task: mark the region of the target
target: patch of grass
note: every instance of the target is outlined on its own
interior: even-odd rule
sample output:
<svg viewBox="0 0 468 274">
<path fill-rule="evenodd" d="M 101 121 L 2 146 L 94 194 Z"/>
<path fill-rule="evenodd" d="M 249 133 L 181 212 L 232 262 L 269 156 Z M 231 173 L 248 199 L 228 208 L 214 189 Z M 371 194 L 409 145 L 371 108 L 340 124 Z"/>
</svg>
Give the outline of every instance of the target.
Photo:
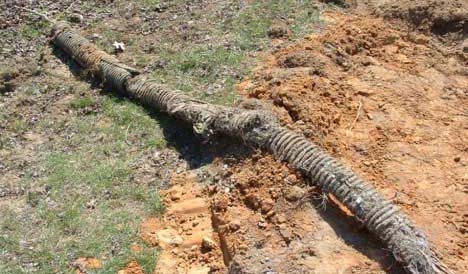
<svg viewBox="0 0 468 274">
<path fill-rule="evenodd" d="M 0 149 L 7 149 L 12 147 L 12 143 L 8 135 L 6 134 L 0 134 Z M 8 115 L 1 110 L 0 111 L 0 130 L 3 130 L 2 126 L 3 127 L 7 127 L 8 119 Z"/>
<path fill-rule="evenodd" d="M 94 190 L 95 194 L 118 183 L 120 184 L 125 182 L 129 172 L 129 168 L 122 159 L 107 159 L 105 162 L 96 155 L 86 155 L 84 151 L 83 154 L 70 154 L 63 153 L 51 154 L 48 158 L 47 168 L 50 172 L 47 182 L 49 186 L 53 187 L 52 191 L 63 192 L 63 183 L 78 183 L 92 186 Z"/>
<path fill-rule="evenodd" d="M 18 118 L 11 122 L 10 127 L 11 131 L 12 131 L 19 134 L 24 133 L 28 128 L 28 123 L 20 118 Z"/>
<path fill-rule="evenodd" d="M 0 270 L 6 273 L 75 273 L 70 264 L 80 257 L 95 257 L 103 261 L 103 268 L 91 273 L 115 273 L 135 258 L 150 274 L 156 260 L 157 250 L 146 246 L 141 253 L 136 254 L 130 249 L 131 243 L 139 241 L 139 228 L 142 218 L 149 215 L 161 215 L 163 210 L 157 187 L 133 182 L 132 177 L 134 170 L 129 166 L 141 157 L 155 149 L 165 147 L 165 142 L 158 121 L 140 106 L 117 97 L 103 97 L 102 109 L 94 115 L 82 116 L 69 115 L 61 119 L 37 124 L 38 129 L 55 131 L 57 137 L 41 149 L 40 157 L 36 156 L 36 166 L 46 172 L 39 177 L 31 176 L 32 172 L 31 167 L 26 167 L 23 172 L 27 175 L 21 179 L 21 186 L 27 190 L 25 208 L 20 214 L 12 211 L 10 215 L 1 211 L 0 226 Z M 96 102 L 88 93 L 75 99 L 66 106 L 76 109 L 87 107 Z M 21 130 L 26 127 L 19 123 L 14 130 Z M 8 254 L 17 257 L 17 261 L 11 261 Z M 7 114 L 5 120 L 13 120 Z"/>
<path fill-rule="evenodd" d="M 125 34 L 121 31 L 114 30 L 109 28 L 105 25 L 100 24 L 103 22 L 95 22 L 96 31 L 99 33 L 99 37 L 95 42 L 98 47 L 103 50 L 109 53 L 111 53 L 115 52 L 115 50 L 114 45 L 113 47 L 114 42 L 124 42 L 125 46 L 130 46 L 133 42 L 123 38 L 125 38 Z"/>
<path fill-rule="evenodd" d="M 168 43 L 160 43 L 154 50 L 166 65 L 162 68 L 155 70 L 151 75 L 156 79 L 198 98 L 214 103 L 232 105 L 238 98 L 234 85 L 244 76 L 248 74 L 255 62 L 254 56 L 258 50 L 268 48 L 271 41 L 267 33 L 277 21 L 287 22 L 294 38 L 300 37 L 311 32 L 313 26 L 319 23 L 319 10 L 311 1 L 291 0 L 270 0 L 268 1 L 255 1 L 240 8 L 231 15 L 221 18 L 216 14 L 206 14 L 207 20 L 218 23 L 211 25 L 209 35 L 212 42 L 201 42 L 197 43 L 181 42 L 186 45 L 179 50 L 174 50 L 171 45 L 179 41 L 171 41 L 171 37 L 167 38 Z"/>
<path fill-rule="evenodd" d="M 104 267 L 96 273 L 115 273 L 134 257 L 129 248 L 131 243 L 138 240 L 137 232 L 140 218 L 118 208 L 111 208 L 108 203 L 102 203 L 95 210 L 88 212 L 81 205 L 76 209 L 72 207 L 56 210 L 48 208 L 41 208 L 46 214 L 47 229 L 40 231 L 41 235 L 35 244 L 34 252 L 28 253 L 29 257 L 37 263 L 41 273 L 74 272 L 69 263 L 81 257 L 94 257 L 103 260 Z"/>
<path fill-rule="evenodd" d="M 157 249 L 148 246 L 144 243 L 140 243 L 141 250 L 137 252 L 134 252 L 133 256 L 134 254 L 135 259 L 143 269 L 144 273 L 149 274 L 153 273 L 157 263 L 157 258 L 159 253 Z"/>
<path fill-rule="evenodd" d="M 161 58 L 163 58 L 167 64 L 164 69 L 156 70 L 152 73 L 152 77 L 177 89 L 188 93 L 193 96 L 216 103 L 225 104 L 232 104 L 237 96 L 234 91 L 234 86 L 242 72 L 246 66 L 242 63 L 245 59 L 242 52 L 229 50 L 221 46 L 196 45 L 179 52 L 173 52 L 169 49 L 163 47 L 159 48 Z M 200 91 L 206 91 L 201 94 Z M 212 93 L 209 89 L 213 89 Z"/>
<path fill-rule="evenodd" d="M 89 96 L 81 96 L 77 98 L 76 98 L 69 103 L 69 105 L 71 108 L 76 110 L 85 108 L 90 107 L 96 104 L 97 102 L 93 97 Z"/>
<path fill-rule="evenodd" d="M 257 1 L 252 4 L 247 6 L 238 16 L 224 26 L 225 30 L 230 30 L 235 32 L 237 36 L 237 44 L 241 50 L 256 50 L 265 46 L 268 41 L 268 32 L 274 23 L 278 21 L 287 21 L 294 37 L 298 37 L 311 32 L 312 25 L 319 23 L 319 11 L 312 1 L 290 0 L 270 0 L 268 1 Z"/>
<path fill-rule="evenodd" d="M 158 191 L 150 191 L 148 195 L 145 200 L 146 202 L 146 207 L 150 215 L 162 215 L 165 209 Z"/>
<path fill-rule="evenodd" d="M 39 29 L 34 26 L 28 25 L 24 25 L 20 30 L 21 35 L 24 37 L 28 39 L 34 39 L 40 37 L 41 33 L 40 29 Z"/>
<path fill-rule="evenodd" d="M 31 24 L 25 24 L 20 27 L 19 31 L 20 35 L 27 39 L 35 39 L 39 38 L 42 34 L 43 30 L 51 24 L 45 20 L 34 21 L 32 20 L 29 22 L 35 22 Z"/>
<path fill-rule="evenodd" d="M 7 137 L 3 136 L 0 136 L 0 149 L 4 149 L 11 148 L 11 144 L 12 145 L 10 141 Z"/>
<path fill-rule="evenodd" d="M 136 2 L 139 7 L 144 8 L 151 8 L 161 4 L 161 0 L 137 0 Z"/>
<path fill-rule="evenodd" d="M 212 48 L 205 45 L 200 46 L 183 52 L 179 55 L 176 58 L 171 64 L 178 70 L 184 73 L 191 73 L 201 77 L 208 77 L 207 81 L 213 80 L 212 77 L 220 70 L 222 66 L 235 66 L 239 65 L 241 61 L 241 57 L 237 52 L 231 51 L 221 47 Z"/>
<path fill-rule="evenodd" d="M 139 140 L 145 148 L 161 148 L 166 146 L 166 141 L 163 137 L 159 122 L 150 114 L 143 107 L 132 102 L 126 99 L 122 99 L 117 97 L 106 97 L 103 102 L 103 109 L 104 113 L 111 121 L 112 126 L 109 130 L 114 131 L 118 131 L 122 141 L 128 142 L 131 139 Z"/>
<path fill-rule="evenodd" d="M 4 258 L 10 258 L 18 253 L 22 250 L 20 243 L 20 233 L 17 228 L 21 227 L 21 223 L 17 217 L 17 213 L 7 206 L 8 207 L 0 208 L 0 213 L 2 217 L 0 220 L 0 231 L 2 232 L 0 235 L 0 270 L 8 271 L 10 272 L 0 272 L 1 273 L 22 273 L 20 267 L 9 260 L 1 260 L 3 256 Z"/>
</svg>

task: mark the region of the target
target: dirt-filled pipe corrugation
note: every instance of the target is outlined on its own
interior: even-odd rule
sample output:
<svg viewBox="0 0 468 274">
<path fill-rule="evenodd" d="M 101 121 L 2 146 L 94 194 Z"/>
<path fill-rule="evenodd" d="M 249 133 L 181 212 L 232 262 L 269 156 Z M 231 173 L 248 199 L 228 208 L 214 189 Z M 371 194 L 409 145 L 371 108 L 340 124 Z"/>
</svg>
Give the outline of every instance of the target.
<svg viewBox="0 0 468 274">
<path fill-rule="evenodd" d="M 193 125 L 195 132 L 207 137 L 217 133 L 235 137 L 241 139 L 247 143 L 268 150 L 279 159 L 286 161 L 304 174 L 315 184 L 319 185 L 325 192 L 333 194 L 339 200 L 374 234 L 393 252 L 394 258 L 403 265 L 408 273 L 417 274 L 452 273 L 433 253 L 426 237 L 398 207 L 386 199 L 373 187 L 365 182 L 349 169 L 304 137 L 280 126 L 273 114 L 262 110 L 249 110 L 212 105 L 189 97 L 179 92 L 147 80 L 144 76 L 136 76 L 135 70 L 122 64 L 115 58 L 107 54 L 76 33 L 66 25 L 55 24 L 52 42 L 70 55 L 80 64 L 99 77 L 112 88 L 147 105 L 154 107 Z"/>
</svg>

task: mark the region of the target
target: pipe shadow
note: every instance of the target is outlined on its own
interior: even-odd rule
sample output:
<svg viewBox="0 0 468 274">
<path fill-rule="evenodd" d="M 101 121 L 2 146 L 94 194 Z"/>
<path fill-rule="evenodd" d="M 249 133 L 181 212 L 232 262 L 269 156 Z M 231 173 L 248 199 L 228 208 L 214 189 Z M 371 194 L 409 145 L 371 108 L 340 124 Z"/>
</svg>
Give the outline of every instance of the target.
<svg viewBox="0 0 468 274">
<path fill-rule="evenodd" d="M 168 143 L 168 147 L 177 151 L 180 155 L 188 164 L 191 169 L 195 169 L 210 164 L 217 158 L 228 159 L 236 159 L 236 161 L 246 158 L 253 154 L 254 150 L 242 143 L 238 140 L 228 136 L 212 136 L 208 141 L 195 134 L 190 124 L 167 115 L 149 107 L 145 107 L 145 112 L 151 117 L 159 122 L 165 139 Z"/>
<path fill-rule="evenodd" d="M 363 224 L 359 222 L 352 216 L 343 211 L 335 202 L 330 200 L 325 209 L 321 209 L 322 202 L 315 199 L 310 199 L 310 203 L 314 206 L 316 211 L 331 227 L 334 231 L 346 244 L 364 255 L 371 260 L 377 262 L 387 274 L 397 274 L 406 273 L 402 266 L 395 260 L 391 252 L 383 247 L 383 244 L 365 228 Z"/>
<path fill-rule="evenodd" d="M 157 121 L 161 128 L 168 147 L 173 149 L 179 153 L 180 157 L 188 163 L 190 169 L 195 169 L 212 163 L 216 158 L 233 159 L 240 160 L 248 157 L 255 151 L 238 140 L 228 136 L 213 136 L 208 140 L 203 139 L 192 130 L 192 125 L 186 122 L 170 116 L 157 110 L 153 107 L 142 104 L 144 110 L 148 116 Z M 55 46 L 53 46 L 53 53 L 60 61 L 68 66 L 72 74 L 79 79 L 88 82 L 93 89 L 100 89 L 99 93 L 104 96 L 112 97 L 118 104 L 127 101 L 137 103 L 137 101 L 131 99 L 122 94 L 103 85 L 101 80 L 90 74 L 87 70 L 83 68 L 67 54 Z"/>
</svg>

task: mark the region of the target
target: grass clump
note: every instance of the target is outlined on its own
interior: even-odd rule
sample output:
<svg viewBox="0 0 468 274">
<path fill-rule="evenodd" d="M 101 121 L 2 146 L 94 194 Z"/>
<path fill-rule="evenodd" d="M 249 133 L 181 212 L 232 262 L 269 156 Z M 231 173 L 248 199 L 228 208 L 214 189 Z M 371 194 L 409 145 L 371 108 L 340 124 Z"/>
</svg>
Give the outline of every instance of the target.
<svg viewBox="0 0 468 274">
<path fill-rule="evenodd" d="M 40 20 L 30 24 L 25 24 L 20 27 L 19 32 L 22 37 L 26 39 L 36 39 L 40 37 L 45 29 L 49 26 L 51 26 L 49 22 L 45 20 Z"/>
<path fill-rule="evenodd" d="M 81 96 L 83 97 L 76 98 L 69 103 L 70 108 L 71 108 L 76 110 L 94 106 L 97 102 L 93 97 L 89 96 Z"/>
<path fill-rule="evenodd" d="M 310 32 L 313 25 L 319 23 L 319 11 L 312 1 L 290 0 L 271 0 L 267 1 L 257 1 L 245 7 L 243 11 L 236 17 L 224 23 L 223 29 L 235 32 L 237 46 L 242 50 L 256 50 L 261 49 L 268 44 L 268 32 L 275 23 L 280 22 L 286 22 L 292 33 L 293 38 L 299 37 Z"/>
</svg>

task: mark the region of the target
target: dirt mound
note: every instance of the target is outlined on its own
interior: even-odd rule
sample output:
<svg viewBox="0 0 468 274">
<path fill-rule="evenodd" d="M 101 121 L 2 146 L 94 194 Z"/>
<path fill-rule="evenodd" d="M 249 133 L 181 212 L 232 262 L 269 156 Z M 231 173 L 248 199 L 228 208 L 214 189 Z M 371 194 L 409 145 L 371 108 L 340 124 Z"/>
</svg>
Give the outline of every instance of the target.
<svg viewBox="0 0 468 274">
<path fill-rule="evenodd" d="M 443 35 L 449 33 L 458 33 L 465 36 L 468 34 L 468 2 L 460 0 L 456 1 L 410 1 L 399 1 L 398 5 L 392 4 L 386 4 L 381 7 L 385 15 L 391 17 L 403 18 L 411 22 L 420 29 L 427 30 L 431 30 L 434 34 Z"/>
<path fill-rule="evenodd" d="M 246 159 L 234 164 L 223 175 L 223 180 L 215 187 L 211 187 L 210 191 L 215 225 L 219 232 L 224 253 L 229 265 L 229 273 L 251 274 L 256 273 L 339 273 L 352 273 L 361 269 L 377 271 L 380 263 L 389 266 L 388 256 L 378 246 L 365 238 L 360 238 L 362 232 L 359 226 L 346 211 L 337 210 L 339 205 L 316 189 L 306 185 L 301 176 L 270 156 L 257 154 L 250 159 Z M 352 247 L 367 251 L 362 253 L 356 252 Z M 340 265 L 329 263 L 339 259 Z M 397 274 L 400 269 L 395 268 Z M 347 231 L 345 236 L 342 231 Z"/>
<path fill-rule="evenodd" d="M 421 31 L 429 31 L 438 35 L 448 35 L 456 39 L 463 39 L 467 37 L 468 33 L 468 2 L 463 0 L 455 0 L 445 1 L 435 0 L 423 1 L 405 0 L 403 1 L 362 1 L 368 5 L 373 5 L 377 14 L 389 18 L 403 19 L 411 23 L 417 29 Z"/>
<path fill-rule="evenodd" d="M 468 223 L 464 212 L 468 209 L 466 187 L 467 132 L 468 83 L 464 65 L 454 56 L 447 55 L 431 36 L 403 31 L 381 19 L 333 13 L 327 13 L 327 21 L 335 23 L 321 35 L 312 35 L 302 41 L 277 48 L 255 72 L 253 76 L 239 85 L 240 92 L 246 96 L 270 102 L 285 125 L 307 136 L 346 163 L 381 190 L 383 194 L 397 204 L 423 228 L 450 267 L 461 272 L 468 271 L 462 259 L 468 248 L 465 235 Z M 259 271 L 275 271 L 279 273 L 351 273 L 365 269 L 370 273 L 379 273 L 390 266 L 389 273 L 403 273 L 391 263 L 388 256 L 373 240 L 368 238 L 348 216 L 331 203 L 326 212 L 313 208 L 303 208 L 296 211 L 289 199 L 316 200 L 316 204 L 322 204 L 324 197 L 317 193 L 294 188 L 302 182 L 294 173 L 294 180 L 288 180 L 289 170 L 269 157 L 243 161 L 232 168 L 233 175 L 228 176 L 237 189 L 227 194 L 228 206 L 220 218 L 226 225 L 228 243 L 239 243 L 231 248 L 233 273 L 255 273 Z M 347 263 L 318 271 L 316 262 L 329 263 L 336 254 L 335 246 L 339 248 L 340 260 Z M 229 224 L 233 223 L 243 229 L 232 233 Z M 323 218 L 334 228 L 327 231 Z M 333 222 L 340 222 L 341 230 L 333 226 Z M 301 228 L 301 224 L 310 224 L 307 229 Z M 318 237 L 326 243 L 316 241 Z"/>
</svg>

